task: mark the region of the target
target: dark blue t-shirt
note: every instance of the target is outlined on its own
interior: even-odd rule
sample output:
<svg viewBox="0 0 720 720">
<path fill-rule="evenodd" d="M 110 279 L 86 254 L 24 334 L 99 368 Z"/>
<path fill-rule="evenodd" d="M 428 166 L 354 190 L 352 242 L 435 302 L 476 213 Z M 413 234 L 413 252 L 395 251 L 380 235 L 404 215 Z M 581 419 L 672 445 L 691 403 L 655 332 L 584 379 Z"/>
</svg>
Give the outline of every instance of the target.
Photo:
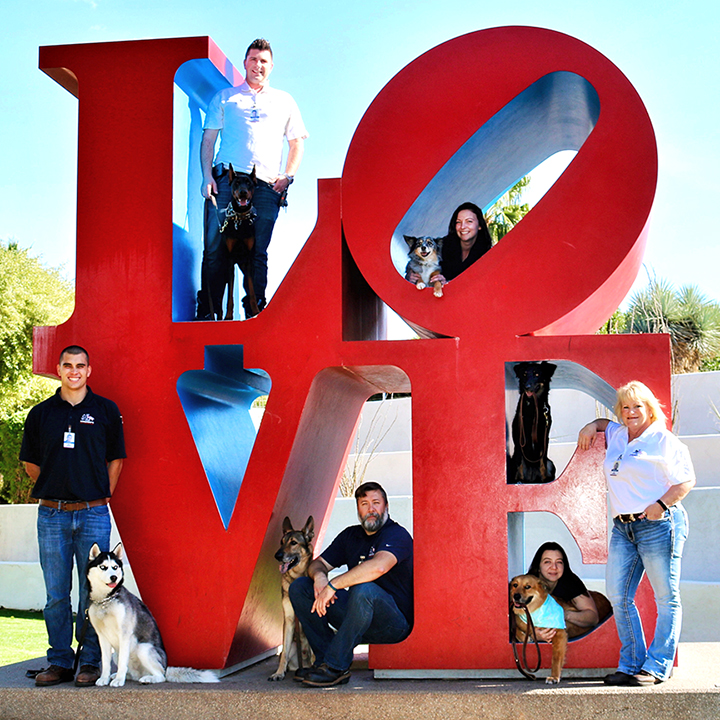
<svg viewBox="0 0 720 720">
<path fill-rule="evenodd" d="M 26 420 L 19 460 L 40 466 L 40 474 L 32 492 L 33 498 L 75 501 L 92 501 L 110 496 L 107 463 L 125 457 L 122 418 L 115 402 L 94 394 L 89 388 L 83 401 L 74 406 L 62 399 L 59 389 L 54 395 L 31 409 Z M 64 447 L 64 436 L 67 431 L 74 433 L 74 447 Z"/>
<path fill-rule="evenodd" d="M 339 534 L 321 556 L 330 566 L 335 567 L 346 565 L 350 569 L 371 558 L 379 551 L 388 551 L 396 557 L 397 563 L 386 573 L 373 581 L 393 597 L 398 607 L 412 626 L 414 613 L 413 596 L 413 541 L 408 531 L 390 518 L 376 534 L 368 535 L 361 525 L 350 526 Z"/>
</svg>

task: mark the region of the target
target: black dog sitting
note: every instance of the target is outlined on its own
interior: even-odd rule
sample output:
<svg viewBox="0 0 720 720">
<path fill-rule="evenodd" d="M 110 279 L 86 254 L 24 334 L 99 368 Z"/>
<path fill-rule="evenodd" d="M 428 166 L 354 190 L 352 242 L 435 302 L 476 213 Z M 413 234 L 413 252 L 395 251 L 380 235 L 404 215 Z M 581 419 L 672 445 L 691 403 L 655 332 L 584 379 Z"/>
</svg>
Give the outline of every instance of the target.
<svg viewBox="0 0 720 720">
<path fill-rule="evenodd" d="M 227 248 L 228 258 L 227 290 L 228 296 L 225 320 L 232 320 L 234 313 L 234 298 L 235 264 L 239 267 L 245 279 L 245 288 L 251 316 L 257 315 L 259 311 L 254 289 L 253 278 L 255 233 L 254 222 L 256 215 L 252 205 L 253 194 L 257 185 L 255 166 L 250 174 L 235 172 L 231 163 L 228 172 L 228 178 L 232 194 L 231 200 L 224 212 L 226 220 L 221 225 L 221 234 Z"/>
<path fill-rule="evenodd" d="M 514 370 L 519 382 L 520 397 L 512 424 L 512 435 L 514 446 L 514 452 L 508 463 L 508 483 L 547 483 L 555 480 L 555 466 L 547 456 L 549 434 L 552 422 L 550 406 L 548 400 L 550 382 L 557 365 L 543 361 L 542 363 L 532 362 L 525 362 L 515 365 Z"/>
</svg>

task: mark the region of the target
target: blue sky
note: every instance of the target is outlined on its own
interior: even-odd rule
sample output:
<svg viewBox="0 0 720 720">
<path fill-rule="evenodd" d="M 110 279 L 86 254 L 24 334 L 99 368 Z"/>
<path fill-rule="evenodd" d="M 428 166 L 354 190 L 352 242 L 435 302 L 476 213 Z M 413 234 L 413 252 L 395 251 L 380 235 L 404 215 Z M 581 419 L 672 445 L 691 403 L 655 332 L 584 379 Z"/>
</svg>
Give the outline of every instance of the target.
<svg viewBox="0 0 720 720">
<path fill-rule="evenodd" d="M 279 221 L 271 250 L 271 287 L 277 283 L 315 224 L 317 178 L 339 177 L 352 134 L 371 100 L 399 70 L 428 49 L 463 33 L 503 25 L 529 25 L 554 29 L 574 36 L 602 52 L 625 73 L 647 106 L 657 137 L 661 167 L 645 264 L 637 286 L 645 285 L 648 272 L 678 285 L 694 283 L 711 298 L 720 302 L 720 255 L 714 211 L 720 189 L 717 170 L 720 158 L 718 130 L 720 51 L 717 36 L 720 14 L 716 4 L 606 0 L 600 4 L 557 0 L 499 3 L 453 0 L 393 0 L 344 3 L 329 0 L 271 3 L 217 0 L 211 4 L 186 0 L 37 0 L 31 3 L 5 3 L 2 10 L 3 42 L 0 49 L 0 239 L 16 241 L 52 266 L 64 265 L 66 276 L 74 276 L 76 177 L 77 101 L 37 68 L 38 46 L 59 44 L 204 35 L 211 36 L 236 67 L 241 67 L 245 48 L 254 37 L 265 36 L 272 43 L 276 61 L 271 83 L 295 96 L 310 133 L 301 170 L 292 191 L 290 209 Z M 439 102 L 450 111 L 462 112 L 462 89 L 452 84 L 452 58 L 448 60 L 448 83 L 438 90 Z M 138 188 L 151 194 L 152 177 L 138 167 Z M 604 218 L 610 243 L 613 218 Z"/>
</svg>

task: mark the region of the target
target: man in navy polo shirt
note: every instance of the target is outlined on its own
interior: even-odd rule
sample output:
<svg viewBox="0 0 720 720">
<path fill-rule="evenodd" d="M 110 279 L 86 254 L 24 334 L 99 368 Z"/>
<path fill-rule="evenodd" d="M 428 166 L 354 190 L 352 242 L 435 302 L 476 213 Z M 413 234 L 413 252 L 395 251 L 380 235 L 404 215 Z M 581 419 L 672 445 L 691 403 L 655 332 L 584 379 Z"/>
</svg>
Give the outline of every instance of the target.
<svg viewBox="0 0 720 720">
<path fill-rule="evenodd" d="M 76 660 L 72 646 L 73 625 L 71 601 L 73 558 L 78 570 L 79 605 L 77 613 L 77 636 L 79 640 L 88 599 L 85 571 L 91 546 L 97 542 L 104 551 L 109 549 L 111 524 L 108 503 L 117 483 L 125 456 L 122 417 L 115 403 L 93 393 L 86 383 L 92 372 L 87 351 L 78 346 L 69 346 L 62 351 L 57 369 L 62 384 L 55 395 L 32 408 L 26 420 L 20 455 L 28 475 L 36 482 L 31 495 L 39 500 L 37 528 L 40 559 L 47 595 L 44 614 L 49 640 L 47 656 L 50 666 L 35 677 L 36 685 L 44 686 L 73 681 L 79 686 L 94 685 L 99 676 L 100 652 L 97 636 L 91 625 L 87 627 L 82 650 Z M 75 678 L 75 669 L 79 663 L 80 670 Z"/>
<path fill-rule="evenodd" d="M 315 655 L 315 663 L 312 668 L 298 670 L 294 678 L 307 686 L 324 687 L 348 683 L 354 647 L 366 643 L 380 644 L 401 642 L 410 634 L 413 622 L 413 552 L 412 539 L 408 532 L 389 517 L 386 492 L 378 483 L 368 482 L 358 487 L 355 493 L 360 524 L 345 529 L 319 557 L 310 564 L 307 577 L 298 578 L 289 588 L 290 599 Z M 328 571 L 347 564 L 348 570 L 329 581 Z"/>
</svg>

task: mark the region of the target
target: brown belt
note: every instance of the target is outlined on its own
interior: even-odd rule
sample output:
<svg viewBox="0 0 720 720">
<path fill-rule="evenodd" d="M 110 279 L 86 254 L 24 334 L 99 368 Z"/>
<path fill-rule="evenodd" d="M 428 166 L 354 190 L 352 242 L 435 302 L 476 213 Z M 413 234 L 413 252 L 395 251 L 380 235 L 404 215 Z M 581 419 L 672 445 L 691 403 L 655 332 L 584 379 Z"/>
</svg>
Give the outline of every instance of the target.
<svg viewBox="0 0 720 720">
<path fill-rule="evenodd" d="M 107 505 L 109 502 L 109 498 L 104 498 L 87 502 L 81 501 L 59 501 L 43 499 L 38 500 L 40 505 L 64 511 L 74 511 Z"/>
<path fill-rule="evenodd" d="M 643 511 L 642 513 L 632 514 L 620 514 L 614 518 L 618 520 L 622 523 L 625 524 L 644 519 L 646 519 Z"/>
</svg>

